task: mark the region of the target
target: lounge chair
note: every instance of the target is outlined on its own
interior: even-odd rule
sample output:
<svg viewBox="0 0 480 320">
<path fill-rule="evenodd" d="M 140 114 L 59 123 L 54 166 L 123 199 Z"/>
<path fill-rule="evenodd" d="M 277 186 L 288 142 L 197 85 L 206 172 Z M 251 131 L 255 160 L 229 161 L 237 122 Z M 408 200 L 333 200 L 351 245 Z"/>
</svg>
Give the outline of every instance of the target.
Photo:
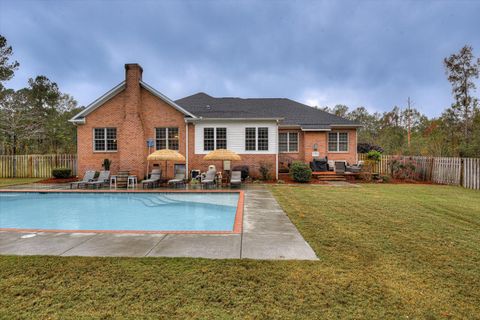
<svg viewBox="0 0 480 320">
<path fill-rule="evenodd" d="M 96 172 L 93 170 L 88 170 L 90 171 L 86 171 L 81 181 L 71 182 L 70 185 L 70 189 L 72 189 L 74 185 L 75 187 L 76 185 L 77 189 L 84 185 L 93 180 Z"/>
<path fill-rule="evenodd" d="M 357 163 L 359 164 L 355 164 L 351 166 L 346 166 L 346 170 L 347 172 L 356 173 L 360 173 L 362 171 L 363 163 L 361 162 Z"/>
<path fill-rule="evenodd" d="M 150 187 L 154 187 L 159 185 L 161 177 L 161 169 L 153 169 L 150 175 L 150 178 L 142 181 L 142 187 L 145 188 L 145 186 Z"/>
<path fill-rule="evenodd" d="M 212 185 L 214 185 L 216 176 L 216 170 L 208 170 L 205 177 L 201 182 L 203 187 L 208 187 Z"/>
<path fill-rule="evenodd" d="M 110 175 L 110 171 L 100 171 L 100 173 L 97 179 L 98 180 L 87 182 L 86 185 L 87 187 L 91 186 L 97 188 L 99 188 L 109 183 Z"/>
<path fill-rule="evenodd" d="M 177 173 L 176 175 L 175 173 L 175 178 L 168 181 L 168 185 L 173 185 L 173 187 L 177 187 L 185 184 L 185 173 Z"/>
<path fill-rule="evenodd" d="M 241 176 L 241 171 L 232 171 L 231 173 L 230 182 L 230 186 L 236 186 L 240 187 L 242 183 Z"/>
<path fill-rule="evenodd" d="M 335 173 L 340 174 L 344 174 L 346 171 L 346 165 L 344 161 L 335 161 Z"/>
</svg>

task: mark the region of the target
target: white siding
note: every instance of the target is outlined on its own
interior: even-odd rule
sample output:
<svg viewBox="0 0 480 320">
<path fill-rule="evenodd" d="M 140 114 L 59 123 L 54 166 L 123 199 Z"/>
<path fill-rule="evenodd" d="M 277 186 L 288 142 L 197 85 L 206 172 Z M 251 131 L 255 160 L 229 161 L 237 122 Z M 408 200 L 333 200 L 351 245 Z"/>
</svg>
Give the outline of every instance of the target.
<svg viewBox="0 0 480 320">
<path fill-rule="evenodd" d="M 274 121 L 253 121 L 249 122 L 241 121 L 227 121 L 223 122 L 219 121 L 203 121 L 195 124 L 195 154 L 206 154 L 210 151 L 203 151 L 203 135 L 205 127 L 218 127 L 227 128 L 227 148 L 239 154 L 277 154 L 277 123 Z M 245 127 L 268 127 L 269 141 L 268 151 L 245 151 Z"/>
</svg>

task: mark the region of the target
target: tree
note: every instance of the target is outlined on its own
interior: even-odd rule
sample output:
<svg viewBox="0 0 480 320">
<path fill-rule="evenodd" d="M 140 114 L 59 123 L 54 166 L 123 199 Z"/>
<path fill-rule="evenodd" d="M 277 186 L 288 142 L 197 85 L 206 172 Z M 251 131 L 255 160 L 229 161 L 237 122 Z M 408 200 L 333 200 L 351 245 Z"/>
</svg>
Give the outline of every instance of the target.
<svg viewBox="0 0 480 320">
<path fill-rule="evenodd" d="M 19 66 L 19 62 L 15 61 L 11 63 L 9 62 L 10 58 L 13 53 L 12 47 L 7 45 L 7 39 L 0 34 L 0 92 L 4 91 L 3 82 L 10 80 L 14 75 L 15 70 L 17 70 Z"/>
<path fill-rule="evenodd" d="M 449 57 L 444 59 L 444 63 L 448 80 L 452 86 L 452 91 L 455 101 L 451 108 L 452 110 L 462 122 L 463 132 L 465 138 L 468 144 L 471 138 L 473 116 L 477 108 L 478 100 L 472 96 L 472 93 L 476 88 L 474 80 L 479 78 L 480 63 L 480 59 L 475 60 L 472 47 L 465 45 L 458 54 L 453 54 Z"/>
</svg>

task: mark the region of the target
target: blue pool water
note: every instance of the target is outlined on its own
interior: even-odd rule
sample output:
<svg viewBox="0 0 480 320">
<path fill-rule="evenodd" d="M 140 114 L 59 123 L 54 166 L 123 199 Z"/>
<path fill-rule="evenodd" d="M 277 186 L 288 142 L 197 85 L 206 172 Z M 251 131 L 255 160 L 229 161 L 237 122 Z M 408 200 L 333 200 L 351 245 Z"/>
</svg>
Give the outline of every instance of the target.
<svg viewBox="0 0 480 320">
<path fill-rule="evenodd" d="M 178 231 L 232 231 L 234 223 L 239 194 L 235 193 L 22 193 L 18 193 L 0 193 L 0 228 L 39 229 L 72 230 L 117 230 Z"/>
</svg>

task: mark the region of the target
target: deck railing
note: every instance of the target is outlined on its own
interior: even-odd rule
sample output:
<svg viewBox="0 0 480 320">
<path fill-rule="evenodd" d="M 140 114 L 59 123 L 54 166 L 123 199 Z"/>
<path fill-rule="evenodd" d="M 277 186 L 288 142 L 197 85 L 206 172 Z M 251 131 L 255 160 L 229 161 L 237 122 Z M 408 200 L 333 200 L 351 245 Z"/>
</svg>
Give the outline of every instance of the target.
<svg viewBox="0 0 480 320">
<path fill-rule="evenodd" d="M 0 155 L 0 178 L 47 178 L 51 177 L 51 172 L 53 168 L 64 167 L 72 170 L 72 175 L 77 175 L 77 158 L 76 154 L 48 154 L 46 155 Z"/>
<path fill-rule="evenodd" d="M 375 166 L 374 171 L 382 175 L 391 175 L 393 170 L 392 166 L 395 160 L 404 164 L 411 163 L 415 166 L 416 178 L 422 181 L 451 185 L 458 185 L 466 188 L 480 190 L 480 158 L 441 157 L 415 156 L 404 156 L 382 155 L 380 161 Z M 359 154 L 359 160 L 366 160 L 366 154 Z"/>
</svg>

